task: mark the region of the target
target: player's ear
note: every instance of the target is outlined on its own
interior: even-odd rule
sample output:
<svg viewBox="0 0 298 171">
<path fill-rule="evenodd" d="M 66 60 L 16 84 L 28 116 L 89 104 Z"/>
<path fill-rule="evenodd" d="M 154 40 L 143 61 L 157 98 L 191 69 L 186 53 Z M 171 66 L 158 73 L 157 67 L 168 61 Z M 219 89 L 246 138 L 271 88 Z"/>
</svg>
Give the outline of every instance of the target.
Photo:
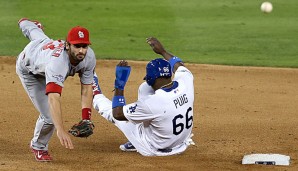
<svg viewBox="0 0 298 171">
<path fill-rule="evenodd" d="M 69 47 L 70 45 L 66 40 L 65 45 L 65 49 L 68 50 L 69 50 Z"/>
</svg>

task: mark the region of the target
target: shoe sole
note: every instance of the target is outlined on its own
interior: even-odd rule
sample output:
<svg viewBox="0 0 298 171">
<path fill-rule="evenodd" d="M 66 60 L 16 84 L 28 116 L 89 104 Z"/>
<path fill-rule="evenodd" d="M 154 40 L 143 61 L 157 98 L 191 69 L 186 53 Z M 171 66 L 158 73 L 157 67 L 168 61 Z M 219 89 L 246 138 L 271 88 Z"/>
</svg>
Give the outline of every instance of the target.
<svg viewBox="0 0 298 171">
<path fill-rule="evenodd" d="M 36 161 L 41 162 L 51 162 L 53 160 L 40 160 L 35 157 Z"/>
</svg>

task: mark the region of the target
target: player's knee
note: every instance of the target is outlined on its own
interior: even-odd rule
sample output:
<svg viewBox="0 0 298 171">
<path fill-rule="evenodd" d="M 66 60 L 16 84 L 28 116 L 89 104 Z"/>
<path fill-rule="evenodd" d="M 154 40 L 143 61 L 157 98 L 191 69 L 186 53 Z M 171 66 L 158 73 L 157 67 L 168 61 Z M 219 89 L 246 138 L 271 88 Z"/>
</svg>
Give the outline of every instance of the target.
<svg viewBox="0 0 298 171">
<path fill-rule="evenodd" d="M 45 123 L 50 125 L 53 124 L 53 121 L 50 115 L 41 115 L 41 119 L 42 119 L 44 123 L 45 121 Z"/>
</svg>

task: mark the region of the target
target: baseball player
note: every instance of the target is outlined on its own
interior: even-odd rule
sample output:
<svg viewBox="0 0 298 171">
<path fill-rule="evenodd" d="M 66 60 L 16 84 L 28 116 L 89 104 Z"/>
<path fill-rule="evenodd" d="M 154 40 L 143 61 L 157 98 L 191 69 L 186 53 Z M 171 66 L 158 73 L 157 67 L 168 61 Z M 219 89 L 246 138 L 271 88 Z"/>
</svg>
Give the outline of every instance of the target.
<svg viewBox="0 0 298 171">
<path fill-rule="evenodd" d="M 146 41 L 152 48 L 154 52 L 163 56 L 163 58 L 158 58 L 149 62 L 146 67 L 146 71 L 145 82 L 140 85 L 138 92 L 138 100 L 130 104 L 126 104 L 124 94 L 124 88 L 130 73 L 130 67 L 126 61 L 121 61 L 116 67 L 115 91 L 112 101 L 108 99 L 102 94 L 98 94 L 94 96 L 93 107 L 105 118 L 116 125 L 126 136 L 129 142 L 119 147 L 124 151 L 136 151 L 145 156 L 165 156 L 177 154 L 184 152 L 190 144 L 195 144 L 192 140 L 193 117 L 194 89 L 192 73 L 185 67 L 180 58 L 174 56 L 166 51 L 161 44 L 156 38 L 150 37 Z M 172 80 L 172 72 L 175 74 Z M 96 83 L 97 78 L 95 74 L 95 81 Z"/>
<path fill-rule="evenodd" d="M 93 95 L 92 83 L 93 81 L 93 74 L 96 63 L 95 55 L 93 51 L 89 46 L 91 44 L 89 40 L 89 33 L 87 29 L 79 26 L 72 28 L 68 33 L 66 41 L 50 39 L 43 31 L 42 25 L 38 21 L 34 21 L 24 18 L 19 20 L 18 24 L 24 36 L 28 38 L 30 42 L 18 56 L 16 64 L 16 71 L 21 81 L 24 88 L 33 104 L 40 114 L 37 120 L 33 137 L 30 144 L 30 148 L 34 154 L 37 161 L 52 161 L 52 158 L 48 152 L 48 143 L 56 127 L 58 137 L 60 141 L 61 145 L 69 149 L 73 149 L 74 147 L 70 137 L 63 127 L 61 104 L 61 95 L 64 82 L 68 76 L 73 76 L 78 72 L 81 83 L 81 94 L 82 116 L 85 121 L 90 121 Z"/>
</svg>

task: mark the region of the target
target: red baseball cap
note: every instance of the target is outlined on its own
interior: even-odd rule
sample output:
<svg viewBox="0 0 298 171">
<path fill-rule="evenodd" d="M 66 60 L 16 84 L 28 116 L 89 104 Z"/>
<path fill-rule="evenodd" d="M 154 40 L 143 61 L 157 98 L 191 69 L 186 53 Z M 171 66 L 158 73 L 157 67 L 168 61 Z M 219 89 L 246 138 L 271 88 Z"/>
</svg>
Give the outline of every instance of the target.
<svg viewBox="0 0 298 171">
<path fill-rule="evenodd" d="M 86 28 L 79 26 L 75 26 L 77 27 L 74 27 L 68 32 L 67 41 L 72 44 L 86 44 L 90 45 L 92 43 L 89 40 L 89 32 Z"/>
</svg>

